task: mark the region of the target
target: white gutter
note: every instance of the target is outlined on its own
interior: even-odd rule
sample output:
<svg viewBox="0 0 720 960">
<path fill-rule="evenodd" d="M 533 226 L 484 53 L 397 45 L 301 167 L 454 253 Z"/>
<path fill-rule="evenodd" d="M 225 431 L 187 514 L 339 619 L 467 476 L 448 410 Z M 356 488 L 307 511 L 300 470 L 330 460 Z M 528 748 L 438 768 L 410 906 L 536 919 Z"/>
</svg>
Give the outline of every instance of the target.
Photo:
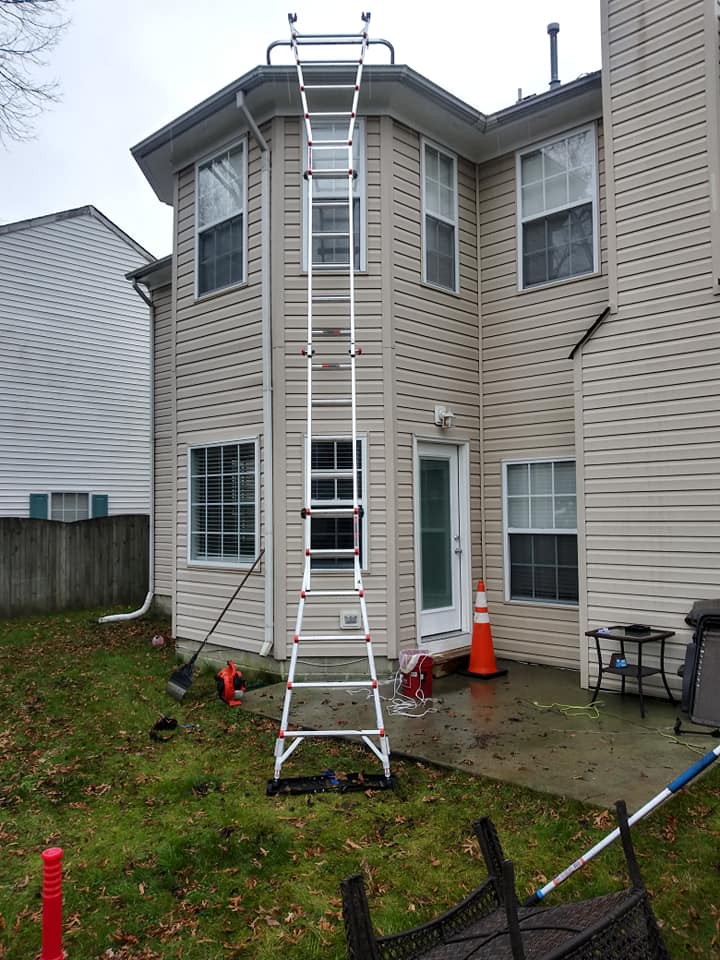
<svg viewBox="0 0 720 960">
<path fill-rule="evenodd" d="M 152 299 L 145 294 L 138 286 L 137 280 L 133 280 L 133 287 L 136 292 L 148 305 L 150 309 L 149 341 L 150 345 L 149 356 L 149 473 L 150 502 L 149 519 L 149 579 L 147 595 L 141 607 L 135 611 L 123 614 L 109 615 L 99 618 L 98 623 L 104 623 L 136 619 L 146 614 L 150 608 L 154 595 L 155 515 L 155 469 L 154 446 L 154 418 L 155 406 L 154 401 L 155 379 L 154 346 L 155 311 Z"/>
<path fill-rule="evenodd" d="M 274 505 L 273 482 L 273 431 L 271 297 L 270 222 L 270 179 L 271 159 L 270 148 L 246 105 L 244 93 L 239 91 L 236 97 L 236 105 L 241 112 L 261 152 L 261 314 L 262 336 L 262 405 L 263 409 L 265 534 L 264 539 L 265 556 L 264 641 L 259 652 L 261 656 L 268 656 L 274 645 Z"/>
</svg>

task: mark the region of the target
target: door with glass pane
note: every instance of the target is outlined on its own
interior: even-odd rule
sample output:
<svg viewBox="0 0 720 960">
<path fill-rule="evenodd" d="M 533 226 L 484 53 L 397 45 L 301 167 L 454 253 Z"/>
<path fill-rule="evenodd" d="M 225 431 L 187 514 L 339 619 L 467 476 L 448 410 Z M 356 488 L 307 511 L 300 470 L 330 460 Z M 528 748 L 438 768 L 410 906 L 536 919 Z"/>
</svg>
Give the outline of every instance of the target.
<svg viewBox="0 0 720 960">
<path fill-rule="evenodd" d="M 426 637 L 460 630 L 462 623 L 461 570 L 463 546 L 461 539 L 461 500 L 459 486 L 459 449 L 451 444 L 418 444 L 417 509 L 419 548 L 419 590 L 421 625 L 421 636 Z"/>
</svg>

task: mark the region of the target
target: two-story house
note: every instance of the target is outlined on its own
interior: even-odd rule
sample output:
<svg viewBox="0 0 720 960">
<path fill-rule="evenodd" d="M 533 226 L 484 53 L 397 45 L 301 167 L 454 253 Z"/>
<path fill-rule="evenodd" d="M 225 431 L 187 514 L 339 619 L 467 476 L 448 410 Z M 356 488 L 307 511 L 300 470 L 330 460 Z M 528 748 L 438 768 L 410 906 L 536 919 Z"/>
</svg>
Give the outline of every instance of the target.
<svg viewBox="0 0 720 960">
<path fill-rule="evenodd" d="M 475 580 L 486 581 L 496 653 L 501 657 L 578 669 L 586 687 L 595 669 L 584 630 L 604 622 L 643 621 L 678 631 L 669 659 L 678 662 L 684 645 L 683 618 L 693 599 L 717 593 L 720 510 L 717 444 L 720 226 L 718 219 L 718 12 L 715 0 L 668 0 L 662 19 L 647 0 L 603 0 L 603 68 L 487 116 L 403 64 L 366 66 L 354 150 L 355 261 L 359 340 L 364 348 L 358 373 L 362 564 L 377 655 L 394 662 L 403 648 L 456 649 L 469 644 Z M 137 272 L 155 303 L 156 592 L 171 604 L 175 634 L 191 648 L 204 634 L 262 545 L 263 564 L 213 636 L 242 662 L 269 653 L 280 670 L 290 645 L 303 560 L 300 519 L 305 420 L 304 338 L 307 257 L 313 256 L 315 283 L 332 295 L 340 250 L 333 214 L 318 218 L 310 252 L 304 215 L 306 149 L 294 66 L 259 65 L 132 149 L 155 194 L 175 212 L 172 259 Z M 317 503 L 342 501 L 350 440 L 330 419 L 310 452 Z M 343 669 L 362 652 L 349 640 L 305 651 Z M 326 531 L 326 542 L 340 543 L 346 533 L 340 520 Z"/>
<path fill-rule="evenodd" d="M 139 261 L 152 262 L 152 255 L 92 205 L 0 226 L 0 516 L 32 517 L 66 522 L 107 515 L 150 512 L 150 319 L 148 306 L 124 277 Z"/>
</svg>

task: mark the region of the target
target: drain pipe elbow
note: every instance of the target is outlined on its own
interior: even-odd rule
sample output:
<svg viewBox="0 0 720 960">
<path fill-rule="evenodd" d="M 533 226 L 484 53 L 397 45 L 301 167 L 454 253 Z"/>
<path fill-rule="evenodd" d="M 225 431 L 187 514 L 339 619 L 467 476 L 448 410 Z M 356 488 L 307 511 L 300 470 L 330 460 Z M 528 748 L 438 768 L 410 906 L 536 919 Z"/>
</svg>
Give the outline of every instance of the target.
<svg viewBox="0 0 720 960">
<path fill-rule="evenodd" d="M 110 615 L 99 618 L 97 622 L 102 623 L 118 622 L 137 619 L 145 615 L 150 609 L 154 595 L 154 571 L 155 537 L 154 532 L 155 522 L 155 475 L 154 452 L 154 421 L 155 405 L 154 400 L 155 378 L 154 347 L 155 309 L 152 299 L 143 291 L 139 288 L 137 280 L 133 280 L 133 287 L 136 293 L 148 304 L 150 321 L 149 326 L 149 359 L 150 363 L 149 376 L 149 478 L 150 500 L 149 523 L 149 575 L 148 590 L 144 601 L 140 608 L 129 613 Z"/>
</svg>

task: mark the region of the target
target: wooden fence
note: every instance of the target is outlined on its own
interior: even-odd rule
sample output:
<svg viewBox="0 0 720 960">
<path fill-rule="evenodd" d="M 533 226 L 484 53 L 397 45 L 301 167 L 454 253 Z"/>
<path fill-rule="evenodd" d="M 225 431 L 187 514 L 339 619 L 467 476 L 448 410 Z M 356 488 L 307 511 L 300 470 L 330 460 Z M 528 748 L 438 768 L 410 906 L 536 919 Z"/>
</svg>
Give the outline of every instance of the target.
<svg viewBox="0 0 720 960">
<path fill-rule="evenodd" d="M 0 517 L 0 618 L 121 604 L 141 604 L 147 592 L 149 520 L 146 515 L 120 515 L 68 523 L 35 519 Z"/>
</svg>

